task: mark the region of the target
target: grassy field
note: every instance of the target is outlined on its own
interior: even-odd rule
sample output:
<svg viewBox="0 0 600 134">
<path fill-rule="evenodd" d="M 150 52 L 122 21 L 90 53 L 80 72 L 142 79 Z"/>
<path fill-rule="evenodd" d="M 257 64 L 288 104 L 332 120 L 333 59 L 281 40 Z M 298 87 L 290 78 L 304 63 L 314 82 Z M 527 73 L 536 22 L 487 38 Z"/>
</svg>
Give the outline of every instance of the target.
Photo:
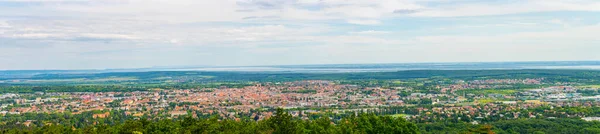
<svg viewBox="0 0 600 134">
<path fill-rule="evenodd" d="M 481 94 L 486 95 L 491 94 L 495 94 L 510 95 L 518 92 L 523 90 L 507 89 L 466 89 L 468 90 L 464 90 L 460 91 L 460 93 L 464 92 L 465 93 L 470 93 L 478 95 Z"/>
<path fill-rule="evenodd" d="M 413 82 L 406 82 L 398 80 L 396 80 L 391 83 L 398 84 L 402 84 L 411 83 L 415 83 Z"/>
<path fill-rule="evenodd" d="M 578 88 L 600 88 L 600 85 L 586 85 L 584 86 L 578 86 Z"/>
<path fill-rule="evenodd" d="M 395 114 L 390 116 L 397 118 L 402 118 L 408 116 L 405 114 Z"/>
<path fill-rule="evenodd" d="M 491 99 L 478 99 L 480 100 L 476 100 L 480 103 L 492 103 L 497 101 L 499 100 Z"/>
</svg>

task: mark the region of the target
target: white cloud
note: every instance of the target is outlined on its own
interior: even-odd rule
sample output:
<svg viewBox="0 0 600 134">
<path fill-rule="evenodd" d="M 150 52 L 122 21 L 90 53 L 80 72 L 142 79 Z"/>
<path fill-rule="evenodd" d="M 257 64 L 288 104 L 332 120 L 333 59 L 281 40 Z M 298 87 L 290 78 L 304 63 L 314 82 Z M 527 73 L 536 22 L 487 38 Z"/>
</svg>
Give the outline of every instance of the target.
<svg viewBox="0 0 600 134">
<path fill-rule="evenodd" d="M 0 20 L 0 28 L 10 28 L 11 27 L 6 21 Z"/>
<path fill-rule="evenodd" d="M 245 18 L 252 17 L 267 16 L 271 16 L 284 19 L 297 20 L 334 20 L 339 19 L 343 20 L 354 19 L 371 19 L 376 20 L 384 17 L 389 16 L 398 10 L 415 10 L 423 7 L 412 2 L 397 0 L 386 0 L 364 1 L 360 0 L 342 1 L 333 0 L 327 1 L 306 1 L 284 0 L 270 1 L 254 0 L 250 1 L 242 0 L 182 0 L 172 1 L 150 0 L 110 1 L 90 1 L 84 0 L 75 2 L 66 0 L 53 0 L 49 1 L 37 0 L 27 2 L 37 2 L 46 4 L 31 5 L 38 14 L 47 13 L 43 16 L 53 16 L 53 15 L 99 19 L 114 18 L 161 21 L 176 22 L 196 22 L 219 21 L 241 21 Z M 23 11 L 13 11 L 14 14 L 21 12 L 34 12 L 31 10 L 26 10 L 20 9 Z M 306 9 L 305 6 L 315 6 L 319 9 Z M 59 2 L 61 4 L 53 4 Z"/>
<path fill-rule="evenodd" d="M 96 39 L 111 40 L 115 39 L 122 40 L 134 40 L 141 39 L 134 34 L 135 30 L 130 28 L 133 26 L 128 26 L 118 25 L 112 22 L 94 21 L 81 21 L 71 20 L 67 21 L 55 20 L 41 20 L 31 19 L 33 20 L 13 21 L 6 22 L 9 27 L 0 28 L 4 31 L 0 33 L 0 37 L 20 39 L 18 38 L 29 39 L 60 40 L 89 39 Z M 123 21 L 118 21 L 122 24 L 128 24 Z"/>
<path fill-rule="evenodd" d="M 593 51 L 599 48 L 600 39 L 594 36 L 600 34 L 600 24 L 596 25 L 591 25 L 575 27 L 567 27 L 550 31 L 522 32 L 492 35 L 456 35 L 434 36 L 421 36 L 415 38 L 415 51 L 422 52 L 416 55 L 426 55 L 430 57 L 435 57 L 439 60 L 450 61 L 448 62 L 459 61 L 531 61 L 544 60 L 548 61 L 567 60 L 598 60 L 600 56 Z M 430 59 L 435 61 L 436 59 Z"/>
<path fill-rule="evenodd" d="M 91 2 L 95 0 L 0 0 L 0 1 L 11 2 Z M 101 1 L 105 1 L 107 2 L 112 0 L 103 0 Z"/>
<path fill-rule="evenodd" d="M 325 42 L 324 44 L 346 45 L 354 45 L 352 44 L 359 45 L 368 46 L 373 44 L 386 45 L 404 45 L 408 44 L 408 41 L 399 40 L 395 39 L 389 39 L 378 37 L 371 36 L 351 35 L 345 35 L 341 36 L 337 36 L 319 37 L 318 39 Z"/>
<path fill-rule="evenodd" d="M 139 38 L 131 35 L 121 34 L 107 34 L 89 33 L 83 33 L 78 37 L 87 38 L 104 39 L 123 39 L 132 40 L 137 39 Z"/>
<path fill-rule="evenodd" d="M 547 22 L 549 23 L 559 25 L 565 27 L 570 27 L 570 24 L 562 20 L 558 19 L 553 19 Z"/>
<path fill-rule="evenodd" d="M 380 24 L 382 23 L 378 20 L 348 20 L 347 22 L 351 24 L 366 25 L 375 25 Z"/>
<path fill-rule="evenodd" d="M 599 1 L 587 0 L 569 1 L 565 0 L 479 1 L 472 3 L 461 1 L 373 0 L 257 0 L 241 2 L 234 0 L 101 0 L 3 0 L 7 2 L 23 2 L 17 7 L 0 5 L 3 10 L 0 14 L 0 53 L 4 61 L 9 61 L 13 67 L 51 65 L 90 68 L 104 64 L 117 65 L 121 67 L 139 67 L 161 64 L 173 65 L 199 62 L 216 65 L 332 63 L 443 61 L 512 60 L 522 57 L 526 59 L 600 59 L 597 54 L 585 54 L 598 48 L 596 36 L 600 30 L 597 25 L 581 26 L 590 23 L 575 23 L 567 17 L 550 18 L 512 15 L 502 16 L 487 16 L 538 12 L 561 11 L 599 11 Z M 358 24 L 354 25 L 339 25 L 339 23 Z M 74 65 L 73 61 L 87 64 Z M 460 16 L 486 16 L 485 18 Z M 594 22 L 584 16 L 584 21 Z M 98 64 L 87 61 L 99 60 Z M 273 56 L 268 54 L 278 54 L 282 56 Z M 218 58 L 202 58 L 209 56 Z"/>
<path fill-rule="evenodd" d="M 19 38 L 32 39 L 38 39 L 55 38 L 64 38 L 65 36 L 66 35 L 58 34 L 40 33 L 26 33 L 24 34 L 14 34 L 6 36 L 5 37 Z"/>
<path fill-rule="evenodd" d="M 348 33 L 352 34 L 358 34 L 371 35 L 375 35 L 386 34 L 393 33 L 389 31 L 380 31 L 372 30 L 368 30 L 367 31 L 363 31 L 351 32 Z"/>
<path fill-rule="evenodd" d="M 176 39 L 172 39 L 168 42 L 175 44 L 179 42 L 180 41 Z"/>
<path fill-rule="evenodd" d="M 504 3 L 493 3 L 459 4 L 450 4 L 438 6 L 434 8 L 430 7 L 410 15 L 410 16 L 433 17 L 448 17 L 471 16 L 501 15 L 522 13 L 539 12 L 562 11 L 600 11 L 600 1 L 592 0 L 580 0 L 576 1 L 560 0 L 551 1 L 545 0 L 526 0 L 522 1 L 500 1 Z"/>
</svg>

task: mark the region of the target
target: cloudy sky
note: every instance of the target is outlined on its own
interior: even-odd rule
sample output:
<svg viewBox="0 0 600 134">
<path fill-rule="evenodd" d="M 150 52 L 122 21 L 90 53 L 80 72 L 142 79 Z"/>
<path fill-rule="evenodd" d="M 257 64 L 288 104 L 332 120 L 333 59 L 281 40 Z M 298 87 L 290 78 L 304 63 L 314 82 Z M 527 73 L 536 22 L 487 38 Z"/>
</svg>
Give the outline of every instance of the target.
<svg viewBox="0 0 600 134">
<path fill-rule="evenodd" d="M 137 68 L 159 66 L 196 66 L 201 65 L 224 66 L 315 64 L 374 63 L 523 61 L 547 61 L 600 60 L 600 1 L 596 0 L 0 0 L 0 70 L 25 69 L 80 69 Z"/>
</svg>

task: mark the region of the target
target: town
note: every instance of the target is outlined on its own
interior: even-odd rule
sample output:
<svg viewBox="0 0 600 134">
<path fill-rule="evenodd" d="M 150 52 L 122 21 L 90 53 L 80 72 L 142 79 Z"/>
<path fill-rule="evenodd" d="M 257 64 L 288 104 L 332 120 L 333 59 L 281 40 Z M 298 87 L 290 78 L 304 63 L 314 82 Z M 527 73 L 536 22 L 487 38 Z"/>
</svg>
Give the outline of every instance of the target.
<svg viewBox="0 0 600 134">
<path fill-rule="evenodd" d="M 510 119 L 525 118 L 537 118 L 541 116 L 547 118 L 555 118 L 559 116 L 589 118 L 590 114 L 582 113 L 569 113 L 548 109 L 541 111 L 523 113 L 523 110 L 550 107 L 573 107 L 578 106 L 591 107 L 600 105 L 600 96 L 597 92 L 598 88 L 580 88 L 572 86 L 552 86 L 534 89 L 527 89 L 505 93 L 460 92 L 469 89 L 477 89 L 484 90 L 494 88 L 510 87 L 515 84 L 528 85 L 542 85 L 542 78 L 534 79 L 495 79 L 467 81 L 454 79 L 451 83 L 434 86 L 441 93 L 423 93 L 419 90 L 408 87 L 393 87 L 385 88 L 376 86 L 368 87 L 346 84 L 339 84 L 333 81 L 321 80 L 309 80 L 289 82 L 265 83 L 258 83 L 240 88 L 232 88 L 226 87 L 194 89 L 150 89 L 146 91 L 120 92 L 50 92 L 20 93 L 8 93 L 0 95 L 1 108 L 0 115 L 16 115 L 28 113 L 65 113 L 78 114 L 95 111 L 91 118 L 111 118 L 110 111 L 120 111 L 126 116 L 141 118 L 176 118 L 180 116 L 191 116 L 196 118 L 200 115 L 214 115 L 239 120 L 241 113 L 247 113 L 253 118 L 257 120 L 268 118 L 273 114 L 269 109 L 280 107 L 288 110 L 295 116 L 317 114 L 323 114 L 327 112 L 338 113 L 343 113 L 351 111 L 379 111 L 396 107 L 401 107 L 404 111 L 396 111 L 389 114 L 402 114 L 406 119 L 426 122 L 434 119 L 455 118 L 473 123 L 500 118 Z M 324 108 L 329 110 L 314 110 Z"/>
</svg>

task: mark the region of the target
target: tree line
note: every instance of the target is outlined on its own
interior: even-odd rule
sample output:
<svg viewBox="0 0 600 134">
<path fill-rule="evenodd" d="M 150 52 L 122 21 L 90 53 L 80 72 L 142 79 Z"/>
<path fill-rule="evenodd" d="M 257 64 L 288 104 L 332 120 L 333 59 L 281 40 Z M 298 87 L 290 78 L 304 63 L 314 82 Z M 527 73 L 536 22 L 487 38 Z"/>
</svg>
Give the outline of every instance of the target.
<svg viewBox="0 0 600 134">
<path fill-rule="evenodd" d="M 37 133 L 60 134 L 128 134 L 151 133 L 177 133 L 190 134 L 211 133 L 262 134 L 338 134 L 369 134 L 373 133 L 388 134 L 415 134 L 420 132 L 416 124 L 409 122 L 402 118 L 397 118 L 389 116 L 380 116 L 373 114 L 358 114 L 341 119 L 335 123 L 328 117 L 322 117 L 317 119 L 307 120 L 303 120 L 292 115 L 280 108 L 276 110 L 273 116 L 265 120 L 256 121 L 252 120 L 243 120 L 221 119 L 216 116 L 207 119 L 203 118 L 199 119 L 188 117 L 178 120 L 168 119 L 164 119 L 156 121 L 151 121 L 143 119 L 135 120 L 130 120 L 114 125 L 98 124 L 81 128 L 58 124 L 50 124 L 39 127 L 26 127 L 22 125 L 9 128 L 3 128 L 0 133 L 12 134 L 21 133 Z"/>
</svg>

